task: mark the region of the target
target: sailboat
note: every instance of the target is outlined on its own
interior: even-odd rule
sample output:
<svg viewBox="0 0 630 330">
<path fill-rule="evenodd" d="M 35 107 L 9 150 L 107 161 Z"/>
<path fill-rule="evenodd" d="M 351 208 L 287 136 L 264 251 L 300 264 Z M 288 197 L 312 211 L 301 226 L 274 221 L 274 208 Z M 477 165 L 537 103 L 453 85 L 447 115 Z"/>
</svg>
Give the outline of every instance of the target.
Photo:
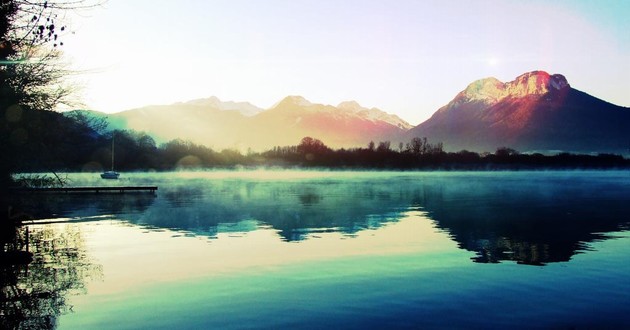
<svg viewBox="0 0 630 330">
<path fill-rule="evenodd" d="M 104 179 L 118 179 L 120 175 L 118 172 L 114 171 L 114 136 L 112 136 L 112 143 L 111 162 L 111 170 L 109 171 L 105 171 L 105 172 L 101 174 L 101 178 Z"/>
</svg>

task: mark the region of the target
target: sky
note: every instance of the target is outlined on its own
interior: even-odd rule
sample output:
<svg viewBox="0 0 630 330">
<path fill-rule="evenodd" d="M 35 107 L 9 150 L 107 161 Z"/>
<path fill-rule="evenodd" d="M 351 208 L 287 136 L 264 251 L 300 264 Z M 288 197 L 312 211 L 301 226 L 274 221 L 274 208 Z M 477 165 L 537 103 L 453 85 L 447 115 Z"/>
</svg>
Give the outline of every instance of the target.
<svg viewBox="0 0 630 330">
<path fill-rule="evenodd" d="M 288 95 L 300 95 L 314 103 L 337 105 L 341 101 L 355 100 L 363 106 L 396 114 L 414 125 L 421 123 L 473 81 L 491 76 L 507 83 L 525 72 L 537 70 L 563 74 L 573 87 L 615 104 L 630 107 L 630 0 L 566 1 L 342 0 L 192 0 L 170 1 L 140 0 L 109 0 L 99 7 L 69 15 L 70 33 L 65 36 L 63 49 L 67 60 L 76 72 L 70 79 L 80 87 L 80 99 L 88 109 L 112 113 L 148 105 L 165 104 L 215 96 L 224 101 L 247 101 L 266 110 Z"/>
</svg>

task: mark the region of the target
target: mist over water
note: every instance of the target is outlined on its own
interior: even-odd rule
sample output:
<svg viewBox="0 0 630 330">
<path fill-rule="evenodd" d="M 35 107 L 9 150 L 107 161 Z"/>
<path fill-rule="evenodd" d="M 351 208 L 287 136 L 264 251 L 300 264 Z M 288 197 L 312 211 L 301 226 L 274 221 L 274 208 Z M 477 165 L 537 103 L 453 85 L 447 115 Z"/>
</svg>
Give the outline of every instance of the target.
<svg viewBox="0 0 630 330">
<path fill-rule="evenodd" d="M 151 184 L 160 186 L 157 195 L 141 194 L 90 196 L 79 195 L 49 196 L 47 200 L 38 200 L 40 207 L 58 217 L 77 219 L 108 216 L 151 228 L 162 228 L 213 239 L 223 232 L 248 232 L 263 227 L 273 227 L 284 241 L 303 241 L 319 232 L 338 232 L 350 238 L 359 231 L 376 229 L 399 220 L 409 211 L 422 211 L 440 228 L 447 232 L 462 248 L 479 252 L 478 262 L 509 260 L 535 264 L 569 260 L 574 253 L 585 248 L 584 243 L 605 238 L 607 233 L 628 229 L 630 206 L 625 200 L 630 182 L 626 172 L 341 172 L 297 171 L 261 171 L 180 172 L 147 174 L 131 173 L 116 184 L 133 185 Z M 72 174 L 72 183 L 79 186 L 103 184 L 93 174 Z M 526 256 L 522 253 L 536 253 L 536 257 Z"/>
<path fill-rule="evenodd" d="M 115 320 L 116 327 L 176 327 L 189 328 L 216 326 L 224 328 L 277 327 L 442 327 L 447 326 L 526 327 L 532 319 L 542 326 L 629 325 L 627 295 L 630 285 L 626 276 L 630 262 L 628 241 L 630 176 L 625 171 L 527 172 L 350 172 L 262 170 L 123 174 L 118 182 L 103 182 L 92 174 L 69 174 L 73 186 L 112 184 L 160 186 L 157 194 L 37 195 L 31 205 L 38 218 L 31 229 L 71 226 L 84 234 L 86 252 L 103 270 L 103 283 L 89 283 L 87 293 L 72 299 L 75 313 L 63 314 L 59 324 L 61 328 L 86 327 L 97 328 Z M 170 317 L 159 317 L 168 310 Z"/>
</svg>

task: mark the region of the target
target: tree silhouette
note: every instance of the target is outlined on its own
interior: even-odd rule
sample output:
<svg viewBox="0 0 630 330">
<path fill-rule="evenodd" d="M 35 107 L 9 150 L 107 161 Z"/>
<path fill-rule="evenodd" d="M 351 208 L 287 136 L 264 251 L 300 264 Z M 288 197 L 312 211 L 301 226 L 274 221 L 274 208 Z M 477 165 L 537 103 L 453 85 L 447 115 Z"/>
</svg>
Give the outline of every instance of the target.
<svg viewBox="0 0 630 330">
<path fill-rule="evenodd" d="M 391 142 L 389 141 L 382 141 L 381 143 L 380 141 L 376 150 L 378 152 L 387 152 L 391 150 Z"/>
<path fill-rule="evenodd" d="M 319 162 L 323 161 L 324 156 L 331 151 L 321 140 L 315 138 L 309 137 L 304 137 L 301 141 L 297 148 L 297 152 L 302 155 L 304 160 L 311 162 L 316 160 Z"/>
<path fill-rule="evenodd" d="M 54 110 L 58 105 L 64 103 L 69 104 L 73 90 L 63 79 L 69 72 L 60 65 L 62 38 L 67 29 L 59 19 L 65 11 L 96 6 L 99 1 L 77 0 L 43 1 L 13 0 L 1 0 L 0 5 L 0 141 L 0 154 L 3 158 L 0 162 L 0 187 L 4 188 L 11 184 L 11 173 L 15 171 L 21 160 L 19 156 L 36 148 L 46 148 L 44 141 L 32 138 L 38 135 L 42 135 L 40 131 L 46 129 L 45 124 L 27 121 L 33 117 L 29 112 Z M 1 195 L 7 194 L 1 191 Z"/>
</svg>

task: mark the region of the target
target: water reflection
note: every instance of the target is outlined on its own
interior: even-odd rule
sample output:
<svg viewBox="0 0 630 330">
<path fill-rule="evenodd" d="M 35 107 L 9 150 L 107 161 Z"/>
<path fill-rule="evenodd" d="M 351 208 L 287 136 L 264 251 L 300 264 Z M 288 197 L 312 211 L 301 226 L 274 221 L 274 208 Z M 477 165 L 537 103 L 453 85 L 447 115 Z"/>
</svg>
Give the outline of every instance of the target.
<svg viewBox="0 0 630 330">
<path fill-rule="evenodd" d="M 20 210 L 25 213 L 26 218 L 37 220 L 42 219 L 68 218 L 87 219 L 94 217 L 98 218 L 104 215 L 136 215 L 145 211 L 152 205 L 155 199 L 154 195 L 147 193 L 131 193 L 121 194 L 103 193 L 99 194 L 81 193 L 41 193 L 37 194 L 20 194 L 13 197 L 10 202 L 15 208 Z"/>
<path fill-rule="evenodd" d="M 449 233 L 462 249 L 477 252 L 474 262 L 493 263 L 507 260 L 536 265 L 569 260 L 573 255 L 588 248 L 588 243 L 608 237 L 608 233 L 628 229 L 629 204 L 625 200 L 630 190 L 630 177 L 624 172 L 515 172 L 490 173 L 325 173 L 285 179 L 280 175 L 271 179 L 235 174 L 225 177 L 207 177 L 201 173 L 175 178 L 168 174 L 136 174 L 137 180 L 160 185 L 158 194 L 85 196 L 71 195 L 59 197 L 45 196 L 33 201 L 42 215 L 82 219 L 105 214 L 149 228 L 163 228 L 213 239 L 226 232 L 234 235 L 272 227 L 285 241 L 296 242 L 315 237 L 320 233 L 335 232 L 351 237 L 363 230 L 376 229 L 399 220 L 406 211 L 425 210 L 437 227 Z"/>
<path fill-rule="evenodd" d="M 628 229 L 630 209 L 627 198 L 630 187 L 627 175 L 623 172 L 620 177 L 599 173 L 592 176 L 541 174 L 517 178 L 507 176 L 502 178 L 482 177 L 462 185 L 454 185 L 447 181 L 430 187 L 435 190 L 425 201 L 425 207 L 438 226 L 450 233 L 451 237 L 458 242 L 460 248 L 476 252 L 475 262 L 492 263 L 509 260 L 524 264 L 543 265 L 547 263 L 569 261 L 572 256 L 588 249 L 591 242 L 612 237 L 612 233 Z"/>
<path fill-rule="evenodd" d="M 350 236 L 361 230 L 378 228 L 387 223 L 399 219 L 401 210 L 408 210 L 408 202 L 402 195 L 408 193 L 402 189 L 393 189 L 389 186 L 363 181 L 346 180 L 328 181 L 266 181 L 228 180 L 218 182 L 210 181 L 205 183 L 203 189 L 177 187 L 164 192 L 164 199 L 156 202 L 137 222 L 159 227 L 192 232 L 196 234 L 215 236 L 211 233 L 220 233 L 227 223 L 232 224 L 246 222 L 248 226 L 240 226 L 254 230 L 260 226 L 270 226 L 276 229 L 285 241 L 298 241 L 306 239 L 312 234 L 330 231 L 337 231 Z M 256 228 L 251 226 L 252 220 L 259 224 Z M 400 198 L 390 198 L 394 193 Z"/>
<path fill-rule="evenodd" d="M 165 193 L 166 203 L 157 202 L 140 221 L 159 227 L 183 230 L 214 237 L 228 227 L 248 231 L 259 228 L 253 224 L 272 226 L 286 241 L 301 241 L 322 232 L 338 231 L 350 237 L 362 230 L 377 228 L 400 219 L 401 213 L 413 209 L 425 209 L 438 227 L 448 232 L 461 248 L 476 252 L 475 262 L 495 262 L 510 260 L 525 264 L 540 265 L 551 262 L 567 261 L 575 254 L 586 249 L 589 242 L 606 238 L 608 233 L 627 229 L 630 206 L 625 200 L 630 187 L 626 173 L 579 172 L 571 173 L 471 173 L 436 175 L 402 174 L 376 178 L 351 176 L 333 179 L 275 181 L 229 180 L 208 181 L 202 186 L 175 189 Z M 223 226 L 224 223 L 236 224 L 244 222 L 248 225 Z"/>
<path fill-rule="evenodd" d="M 628 230 L 630 178 L 625 172 L 534 173 L 323 173 L 301 178 L 206 177 L 203 173 L 173 179 L 169 173 L 135 176 L 160 187 L 157 196 L 144 194 L 106 195 L 44 195 L 21 205 L 34 207 L 32 214 L 40 216 L 47 225 L 30 225 L 30 249 L 34 254 L 32 264 L 4 264 L 0 276 L 0 328 L 72 328 L 125 326 L 136 328 L 169 327 L 210 328 L 209 323 L 222 328 L 252 325 L 269 328 L 319 324 L 391 327 L 428 324 L 437 327 L 454 322 L 455 327 L 481 327 L 491 321 L 495 327 L 509 327 L 553 314 L 540 324 L 554 326 L 556 315 L 563 314 L 570 321 L 587 314 L 627 324 L 625 303 L 627 288 L 625 260 L 625 240 L 607 240 L 609 255 L 588 254 L 563 267 L 547 267 L 545 272 L 513 263 L 540 265 L 568 260 L 622 230 Z M 24 227 L 9 236 L 15 250 L 26 249 Z M 512 262 L 497 268 L 471 264 L 469 252 L 480 263 Z M 85 290 L 88 282 L 90 294 L 68 301 L 68 296 Z M 72 223 L 102 217 L 116 221 Z M 105 273 L 88 255 L 105 266 Z M 57 216 L 68 223 L 54 223 Z M 88 279 L 104 276 L 103 282 Z M 505 270 L 517 275 L 504 277 Z M 76 313 L 66 313 L 75 305 Z"/>
<path fill-rule="evenodd" d="M 76 228 L 69 226 L 60 227 L 46 226 L 34 226 L 29 230 L 25 227 L 17 229 L 17 234 L 11 242 L 3 242 L 3 246 L 14 245 L 24 249 L 26 244 L 33 255 L 31 263 L 22 263 L 4 262 L 0 263 L 0 329 L 52 329 L 56 327 L 58 317 L 68 312 L 72 307 L 67 304 L 68 294 L 83 293 L 86 281 L 99 277 L 102 269 L 97 265 L 93 264 L 85 252 L 84 241 L 81 234 Z"/>
</svg>

